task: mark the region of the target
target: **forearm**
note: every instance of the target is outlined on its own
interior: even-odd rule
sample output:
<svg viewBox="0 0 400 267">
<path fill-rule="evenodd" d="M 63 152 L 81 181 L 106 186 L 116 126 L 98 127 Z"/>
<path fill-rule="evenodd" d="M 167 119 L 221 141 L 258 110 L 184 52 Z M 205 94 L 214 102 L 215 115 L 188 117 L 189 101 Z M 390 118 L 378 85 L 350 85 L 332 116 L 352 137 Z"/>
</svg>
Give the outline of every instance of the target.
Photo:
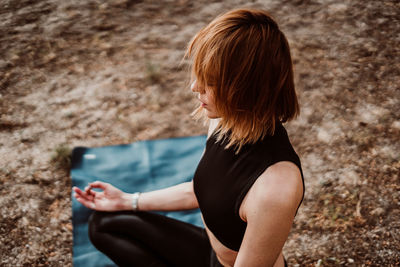
<svg viewBox="0 0 400 267">
<path fill-rule="evenodd" d="M 192 182 L 187 182 L 180 184 L 174 186 L 154 191 L 147 192 L 141 193 L 138 202 L 138 209 L 142 211 L 162 211 L 185 210 L 198 208 L 198 204 L 193 190 L 193 186 Z M 122 203 L 123 209 L 128 210 L 132 209 L 132 194 L 125 193 L 122 199 Z"/>
</svg>

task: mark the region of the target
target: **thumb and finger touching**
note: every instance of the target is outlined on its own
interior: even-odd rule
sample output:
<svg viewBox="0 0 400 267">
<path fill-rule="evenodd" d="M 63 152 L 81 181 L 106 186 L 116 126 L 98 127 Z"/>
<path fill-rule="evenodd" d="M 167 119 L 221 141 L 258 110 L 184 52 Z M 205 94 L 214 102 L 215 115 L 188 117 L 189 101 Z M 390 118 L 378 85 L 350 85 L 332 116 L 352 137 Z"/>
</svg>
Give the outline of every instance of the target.
<svg viewBox="0 0 400 267">
<path fill-rule="evenodd" d="M 90 188 L 98 188 L 104 190 L 106 190 L 109 186 L 109 184 L 102 182 L 98 181 L 94 181 L 96 182 L 93 182 L 89 184 Z"/>
<path fill-rule="evenodd" d="M 115 201 L 119 199 L 121 192 L 120 190 L 107 183 L 98 181 L 91 183 L 82 190 L 77 187 L 73 187 L 73 191 L 75 192 L 74 196 L 77 200 L 79 202 L 86 207 L 91 209 L 100 210 L 112 210 L 112 207 Z M 92 190 L 92 188 L 97 188 L 103 190 L 102 192 Z"/>
</svg>

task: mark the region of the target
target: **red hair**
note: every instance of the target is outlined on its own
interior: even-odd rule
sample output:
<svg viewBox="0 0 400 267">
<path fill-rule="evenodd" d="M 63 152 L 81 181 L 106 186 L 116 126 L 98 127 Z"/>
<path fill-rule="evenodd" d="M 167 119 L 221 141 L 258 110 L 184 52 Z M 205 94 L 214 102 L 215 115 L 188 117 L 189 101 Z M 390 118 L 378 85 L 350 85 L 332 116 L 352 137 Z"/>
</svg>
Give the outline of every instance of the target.
<svg viewBox="0 0 400 267">
<path fill-rule="evenodd" d="M 192 79 L 196 78 L 199 85 L 211 88 L 215 101 L 216 109 L 221 118 L 220 124 L 217 128 L 218 140 L 229 137 L 229 142 L 225 148 L 235 145 L 238 152 L 244 144 L 253 143 L 267 135 L 274 135 L 276 121 L 285 122 L 296 117 L 299 113 L 299 108 L 293 80 L 293 67 L 288 42 L 286 38 L 270 15 L 263 10 L 237 9 L 219 16 L 194 36 L 189 45 L 185 56 L 192 59 Z M 194 112 L 199 114 L 201 107 Z"/>
</svg>

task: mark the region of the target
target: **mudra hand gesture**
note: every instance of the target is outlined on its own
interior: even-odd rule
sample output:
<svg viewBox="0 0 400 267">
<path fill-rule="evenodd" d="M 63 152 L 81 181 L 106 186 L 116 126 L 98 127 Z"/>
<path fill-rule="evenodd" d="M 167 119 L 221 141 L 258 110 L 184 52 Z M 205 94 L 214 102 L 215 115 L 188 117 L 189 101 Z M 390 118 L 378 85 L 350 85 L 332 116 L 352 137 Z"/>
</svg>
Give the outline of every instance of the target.
<svg viewBox="0 0 400 267">
<path fill-rule="evenodd" d="M 77 187 L 73 187 L 73 191 L 75 192 L 74 197 L 83 205 L 88 208 L 100 211 L 113 211 L 126 210 L 130 208 L 131 198 L 131 194 L 126 193 L 122 191 L 108 183 L 97 181 L 88 184 L 83 191 Z M 101 192 L 95 191 L 91 189 L 98 188 L 102 190 Z"/>
</svg>

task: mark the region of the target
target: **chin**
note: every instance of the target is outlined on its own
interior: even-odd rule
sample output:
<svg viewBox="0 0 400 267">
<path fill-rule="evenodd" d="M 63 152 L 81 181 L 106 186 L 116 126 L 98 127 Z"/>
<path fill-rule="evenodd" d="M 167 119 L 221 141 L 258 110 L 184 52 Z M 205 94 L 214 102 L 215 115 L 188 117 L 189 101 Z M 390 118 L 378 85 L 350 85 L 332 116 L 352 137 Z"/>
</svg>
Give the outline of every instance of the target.
<svg viewBox="0 0 400 267">
<path fill-rule="evenodd" d="M 220 118 L 218 115 L 208 112 L 207 113 L 207 117 L 210 119 L 215 119 Z"/>
<path fill-rule="evenodd" d="M 200 105 L 198 109 L 198 111 L 202 111 L 203 115 L 207 116 L 210 119 L 216 119 L 221 117 L 219 116 L 218 116 L 216 112 L 211 111 L 204 107 Z"/>
</svg>

